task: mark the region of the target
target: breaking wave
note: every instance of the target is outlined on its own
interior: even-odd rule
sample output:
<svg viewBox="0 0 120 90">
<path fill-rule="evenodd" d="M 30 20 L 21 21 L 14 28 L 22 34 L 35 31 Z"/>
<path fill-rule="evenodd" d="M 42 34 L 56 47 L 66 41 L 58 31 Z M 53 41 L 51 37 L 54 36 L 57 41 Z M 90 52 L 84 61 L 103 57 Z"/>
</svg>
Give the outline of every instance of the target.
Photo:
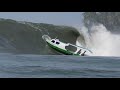
<svg viewBox="0 0 120 90">
<path fill-rule="evenodd" d="M 81 45 L 81 44 L 86 47 L 92 50 L 93 52 L 93 56 L 120 56 L 120 47 L 119 49 L 120 45 L 120 35 L 118 34 L 114 34 L 108 30 L 107 30 L 105 26 L 101 24 L 97 24 L 99 25 L 91 25 L 93 26 L 89 29 L 84 26 L 82 28 L 78 28 L 77 26 L 77 28 L 80 34 L 80 35 L 77 39 L 76 43 L 77 45 Z"/>
</svg>

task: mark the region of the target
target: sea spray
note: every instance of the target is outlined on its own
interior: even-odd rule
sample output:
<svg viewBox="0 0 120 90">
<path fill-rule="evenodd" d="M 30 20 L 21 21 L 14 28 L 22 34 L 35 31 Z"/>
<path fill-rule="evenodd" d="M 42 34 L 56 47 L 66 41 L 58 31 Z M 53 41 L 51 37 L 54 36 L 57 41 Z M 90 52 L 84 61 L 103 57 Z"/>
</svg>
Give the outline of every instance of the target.
<svg viewBox="0 0 120 90">
<path fill-rule="evenodd" d="M 119 34 L 115 35 L 117 34 L 114 34 L 107 30 L 105 26 L 101 24 L 97 25 L 93 25 L 89 30 L 84 26 L 80 29 L 79 27 L 79 32 L 82 36 L 83 38 L 84 36 L 85 47 L 87 47 L 91 49 L 93 53 L 94 56 L 120 56 L 120 47 L 119 49 L 120 45 L 120 38 Z M 76 42 L 77 45 L 80 45 L 81 41 L 81 39 L 80 41 L 81 36 L 79 37 L 78 38 Z"/>
</svg>

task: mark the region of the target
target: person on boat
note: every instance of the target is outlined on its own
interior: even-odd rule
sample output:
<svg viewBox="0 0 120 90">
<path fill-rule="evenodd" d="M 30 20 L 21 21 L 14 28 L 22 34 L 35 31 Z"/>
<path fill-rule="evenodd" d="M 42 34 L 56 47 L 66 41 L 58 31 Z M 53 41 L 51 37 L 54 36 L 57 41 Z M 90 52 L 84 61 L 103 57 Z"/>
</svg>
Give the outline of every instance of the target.
<svg viewBox="0 0 120 90">
<path fill-rule="evenodd" d="M 85 56 L 85 54 L 86 50 L 85 52 L 81 54 L 81 56 Z"/>
<path fill-rule="evenodd" d="M 81 48 L 78 52 L 78 54 L 81 54 Z"/>
</svg>

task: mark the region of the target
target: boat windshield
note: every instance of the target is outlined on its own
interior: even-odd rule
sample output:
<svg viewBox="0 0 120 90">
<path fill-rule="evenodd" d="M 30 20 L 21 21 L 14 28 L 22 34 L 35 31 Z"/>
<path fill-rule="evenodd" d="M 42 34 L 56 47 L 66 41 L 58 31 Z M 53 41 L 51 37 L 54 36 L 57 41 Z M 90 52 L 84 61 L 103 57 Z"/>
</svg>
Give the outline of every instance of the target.
<svg viewBox="0 0 120 90">
<path fill-rule="evenodd" d="M 51 40 L 52 43 L 56 43 L 57 45 L 60 44 L 59 40 L 53 40 L 55 39 Z"/>
</svg>

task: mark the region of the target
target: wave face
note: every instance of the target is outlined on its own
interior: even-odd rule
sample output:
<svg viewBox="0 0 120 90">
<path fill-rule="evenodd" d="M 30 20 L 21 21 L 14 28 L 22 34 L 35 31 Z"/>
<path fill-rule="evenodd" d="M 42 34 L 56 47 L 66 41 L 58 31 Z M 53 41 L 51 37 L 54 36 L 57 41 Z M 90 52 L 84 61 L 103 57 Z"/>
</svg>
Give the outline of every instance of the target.
<svg viewBox="0 0 120 90">
<path fill-rule="evenodd" d="M 76 43 L 77 45 L 81 45 L 81 44 L 86 47 L 92 50 L 93 51 L 93 55 L 96 56 L 120 56 L 120 47 L 119 49 L 120 43 L 120 17 L 118 16 L 120 13 L 108 12 L 104 13 L 106 12 L 101 13 L 103 12 L 98 13 L 94 12 L 89 12 L 88 14 L 88 12 L 83 14 L 84 18 L 84 25 L 80 28 L 77 27 L 80 34 L 80 35 L 77 40 Z M 116 23 L 115 21 L 116 19 Z"/>
<path fill-rule="evenodd" d="M 73 44 L 75 44 L 78 36 L 79 36 L 79 34 L 77 30 L 75 28 L 66 26 L 58 26 L 50 24 L 39 23 L 23 22 L 16 21 L 8 19 L 0 19 L 0 52 L 10 52 L 15 53 L 32 54 L 39 54 L 43 55 L 52 54 L 59 54 L 57 53 L 46 45 L 45 41 L 42 39 L 42 35 L 46 34 L 50 36 L 51 38 L 55 38 L 58 37 L 61 41 L 65 42 L 69 42 Z"/>
</svg>

